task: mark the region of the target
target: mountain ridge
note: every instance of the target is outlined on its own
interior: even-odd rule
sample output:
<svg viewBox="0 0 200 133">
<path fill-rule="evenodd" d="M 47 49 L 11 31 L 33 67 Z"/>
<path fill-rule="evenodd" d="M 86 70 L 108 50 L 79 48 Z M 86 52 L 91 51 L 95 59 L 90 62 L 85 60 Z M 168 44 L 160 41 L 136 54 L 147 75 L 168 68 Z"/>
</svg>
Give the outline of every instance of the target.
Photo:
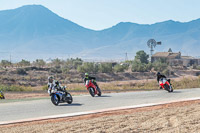
<svg viewBox="0 0 200 133">
<path fill-rule="evenodd" d="M 112 53 L 126 53 L 124 52 L 134 53 L 138 50 L 144 50 L 149 53 L 146 43 L 151 37 L 158 41 L 162 41 L 163 45 L 157 47 L 155 52 L 158 51 L 166 51 L 170 48 L 175 51 L 181 51 L 185 54 L 190 54 L 194 56 L 198 56 L 197 48 L 200 48 L 200 40 L 198 37 L 200 34 L 200 19 L 193 20 L 188 22 L 182 22 L 170 20 L 153 24 L 140 24 L 129 22 L 121 22 L 109 28 L 101 30 L 93 30 L 85 28 L 67 19 L 61 17 L 42 5 L 28 5 L 14 9 L 0 11 L 0 45 L 3 51 L 10 51 L 13 53 L 22 53 L 25 51 L 29 51 L 29 53 L 41 53 L 41 56 L 37 57 L 36 55 L 28 58 L 43 58 L 43 55 L 48 54 L 50 50 L 54 58 L 59 53 L 69 53 L 73 56 L 76 56 L 84 58 L 94 58 L 94 57 L 107 59 L 108 58 L 123 58 L 121 54 L 110 54 Z M 29 57 L 25 54 L 20 57 Z M 109 55 L 105 53 L 110 53 Z"/>
</svg>

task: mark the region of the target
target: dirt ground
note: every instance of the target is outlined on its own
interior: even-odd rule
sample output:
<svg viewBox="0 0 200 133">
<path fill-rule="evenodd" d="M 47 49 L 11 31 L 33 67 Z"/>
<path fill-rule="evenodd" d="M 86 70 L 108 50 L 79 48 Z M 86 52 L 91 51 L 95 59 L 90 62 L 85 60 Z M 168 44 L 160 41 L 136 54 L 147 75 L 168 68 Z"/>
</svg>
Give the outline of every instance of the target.
<svg viewBox="0 0 200 133">
<path fill-rule="evenodd" d="M 76 117 L 72 117 L 57 119 L 39 121 L 24 123 L 15 124 L 0 126 L 0 132 L 3 133 L 37 133 L 55 133 L 59 132 L 60 133 L 73 132 L 78 133 L 82 132 L 87 133 L 85 132 L 91 133 L 89 132 L 100 133 L 105 133 L 109 132 L 130 133 L 130 132 L 135 133 L 141 132 L 143 133 L 147 132 L 164 133 L 196 133 L 200 132 L 200 100 L 193 101 L 189 101 L 162 105 L 150 107 L 141 108 L 125 110 L 121 110 L 96 114 L 80 116 Z"/>
</svg>

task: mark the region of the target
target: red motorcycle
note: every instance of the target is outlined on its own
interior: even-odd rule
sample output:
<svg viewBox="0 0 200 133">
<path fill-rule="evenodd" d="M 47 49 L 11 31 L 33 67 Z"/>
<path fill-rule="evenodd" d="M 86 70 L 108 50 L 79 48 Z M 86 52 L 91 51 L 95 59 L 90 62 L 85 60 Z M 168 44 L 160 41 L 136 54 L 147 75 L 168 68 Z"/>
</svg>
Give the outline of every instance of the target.
<svg viewBox="0 0 200 133">
<path fill-rule="evenodd" d="M 171 85 L 167 79 L 165 78 L 161 78 L 159 82 L 159 83 L 161 87 L 169 92 L 173 92 L 173 89 Z"/>
<path fill-rule="evenodd" d="M 96 95 L 101 96 L 101 89 L 95 85 L 94 84 L 91 80 L 87 80 L 85 86 L 86 88 L 87 86 L 87 89 L 92 97 L 94 97 Z"/>
</svg>

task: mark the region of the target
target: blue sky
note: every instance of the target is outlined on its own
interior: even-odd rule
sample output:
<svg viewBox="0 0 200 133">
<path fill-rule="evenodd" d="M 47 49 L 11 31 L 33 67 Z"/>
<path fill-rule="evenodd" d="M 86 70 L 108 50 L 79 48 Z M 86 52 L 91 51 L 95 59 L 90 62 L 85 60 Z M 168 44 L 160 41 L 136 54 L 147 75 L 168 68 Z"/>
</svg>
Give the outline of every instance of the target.
<svg viewBox="0 0 200 133">
<path fill-rule="evenodd" d="M 80 25 L 90 29 L 99 30 L 107 28 L 112 26 L 120 22 L 132 22 L 142 24 L 150 24 L 163 21 L 172 19 L 172 20 L 184 22 L 190 21 L 195 19 L 200 18 L 200 0 L 0 0 L 0 10 L 13 9 L 25 5 L 36 4 L 40 4 L 48 8 L 60 16 L 70 20 Z"/>
</svg>

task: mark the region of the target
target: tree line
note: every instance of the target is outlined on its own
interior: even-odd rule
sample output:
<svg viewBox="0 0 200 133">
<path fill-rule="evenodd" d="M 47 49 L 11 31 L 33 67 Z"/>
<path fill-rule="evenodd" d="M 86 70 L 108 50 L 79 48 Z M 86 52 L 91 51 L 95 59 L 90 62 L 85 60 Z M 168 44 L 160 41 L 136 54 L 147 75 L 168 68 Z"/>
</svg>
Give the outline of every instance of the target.
<svg viewBox="0 0 200 133">
<path fill-rule="evenodd" d="M 42 59 L 38 59 L 32 62 L 23 59 L 19 62 L 15 63 L 11 63 L 10 61 L 6 60 L 2 60 L 0 64 L 1 68 L 15 67 L 20 68 L 33 66 L 31 67 L 37 67 L 42 68 L 47 67 L 45 68 L 50 68 L 50 71 L 54 73 L 67 73 L 71 71 L 76 71 L 82 73 L 88 72 L 89 73 L 96 73 L 100 72 L 103 73 L 122 72 L 128 71 L 137 72 L 148 72 L 153 70 L 155 71 L 159 71 L 165 74 L 169 74 L 170 68 L 169 64 L 164 60 L 160 60 L 153 63 L 152 63 L 147 59 L 149 59 L 149 55 L 142 50 L 137 52 L 135 57 L 134 60 L 130 60 L 116 63 L 117 62 L 84 62 L 82 59 L 78 58 L 73 59 L 73 58 L 65 60 L 55 59 L 48 63 L 46 62 Z"/>
</svg>

